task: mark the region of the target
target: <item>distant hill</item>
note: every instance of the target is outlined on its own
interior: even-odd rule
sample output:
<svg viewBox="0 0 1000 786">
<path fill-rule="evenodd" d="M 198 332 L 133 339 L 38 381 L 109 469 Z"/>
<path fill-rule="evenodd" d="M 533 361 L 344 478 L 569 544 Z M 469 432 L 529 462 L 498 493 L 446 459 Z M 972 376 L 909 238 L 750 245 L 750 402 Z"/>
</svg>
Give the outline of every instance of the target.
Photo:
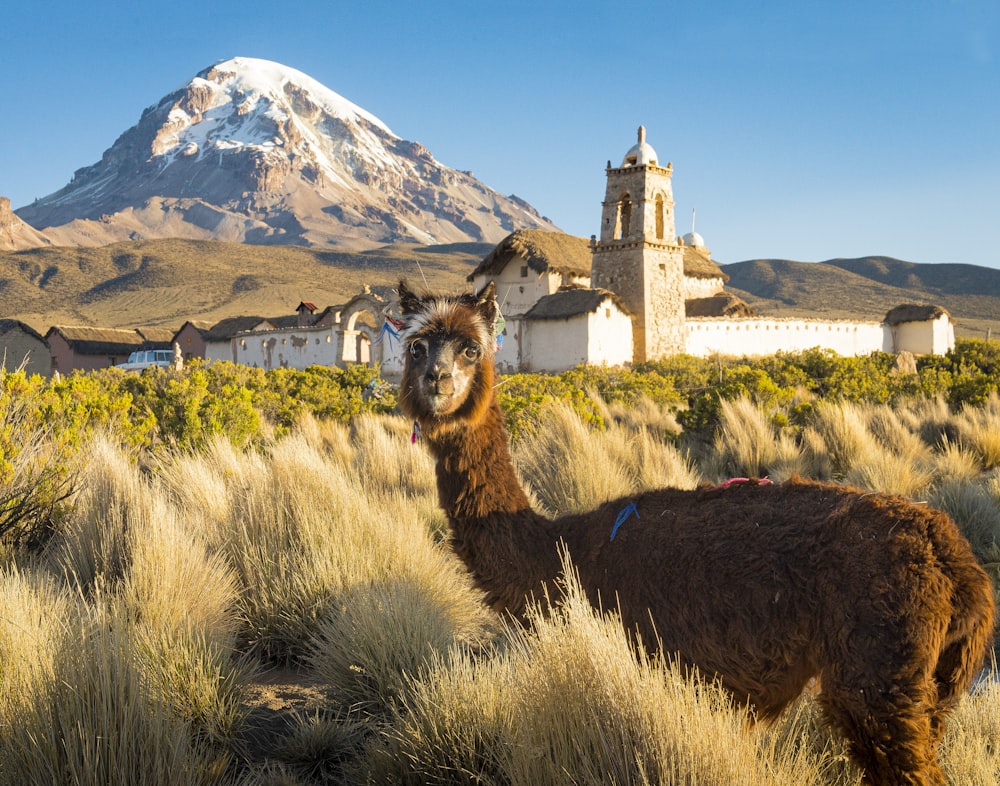
<svg viewBox="0 0 1000 786">
<path fill-rule="evenodd" d="M 275 316 L 292 313 L 303 299 L 322 307 L 343 303 L 366 285 L 395 285 L 403 275 L 416 285 L 452 290 L 462 289 L 466 276 L 492 248 L 492 244 L 460 243 L 436 246 L 395 245 L 361 252 L 323 250 L 292 246 L 258 246 L 226 242 L 170 239 L 122 242 L 100 247 L 47 247 L 0 253 L 0 318 L 18 318 L 43 333 L 54 324 L 82 324 L 115 327 L 147 325 L 180 326 L 186 319 L 213 321 L 229 316 L 248 314 Z"/>
<path fill-rule="evenodd" d="M 922 303 L 942 306 L 952 314 L 959 336 L 985 337 L 989 329 L 993 337 L 1000 338 L 1000 270 L 965 264 L 931 264 L 907 262 L 887 257 L 874 256 L 854 259 L 833 259 L 816 263 L 776 259 L 760 259 L 719 266 L 730 278 L 726 288 L 743 298 L 763 315 L 881 319 L 890 308 L 901 303 Z"/>
<path fill-rule="evenodd" d="M 311 301 L 320 307 L 344 303 L 365 285 L 395 285 L 402 275 L 416 285 L 458 291 L 467 287 L 466 277 L 495 246 L 472 242 L 432 246 L 392 245 L 365 251 L 347 251 L 289 246 L 260 246 L 227 242 L 172 239 L 122 242 L 100 247 L 46 247 L 17 251 L 0 251 L 0 318 L 18 318 L 43 333 L 53 324 L 83 324 L 111 327 L 158 325 L 178 327 L 188 318 L 213 322 L 228 316 L 251 314 L 274 316 L 292 313 L 301 300 Z M 726 289 L 749 302 L 762 315 L 881 320 L 889 309 L 904 302 L 941 305 L 953 315 L 959 335 L 1000 338 L 1000 270 L 970 265 L 918 264 L 882 257 L 868 257 L 812 263 L 762 258 L 719 267 L 731 278 Z"/>
</svg>

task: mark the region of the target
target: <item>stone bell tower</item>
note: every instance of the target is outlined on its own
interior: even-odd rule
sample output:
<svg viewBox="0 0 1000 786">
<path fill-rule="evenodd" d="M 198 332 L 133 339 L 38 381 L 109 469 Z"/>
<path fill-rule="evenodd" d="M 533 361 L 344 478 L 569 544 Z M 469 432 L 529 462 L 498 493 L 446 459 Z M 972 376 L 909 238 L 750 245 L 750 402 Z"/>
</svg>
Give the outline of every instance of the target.
<svg viewBox="0 0 1000 786">
<path fill-rule="evenodd" d="M 645 140 L 645 127 L 639 126 L 637 144 L 629 149 L 619 167 L 607 166 L 607 183 L 599 242 L 592 239 L 592 265 L 591 286 L 614 292 L 624 303 L 633 316 L 633 361 L 641 362 L 683 352 L 685 348 L 685 314 L 683 250 L 676 235 L 671 181 L 672 165 L 660 166 L 656 152 Z"/>
</svg>

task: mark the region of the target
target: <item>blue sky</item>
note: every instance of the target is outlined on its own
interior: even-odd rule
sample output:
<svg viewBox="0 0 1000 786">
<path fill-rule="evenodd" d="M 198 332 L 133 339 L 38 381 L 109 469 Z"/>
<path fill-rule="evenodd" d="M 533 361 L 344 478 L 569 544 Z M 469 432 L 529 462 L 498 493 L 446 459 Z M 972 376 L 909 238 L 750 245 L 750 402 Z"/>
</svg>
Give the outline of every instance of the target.
<svg viewBox="0 0 1000 786">
<path fill-rule="evenodd" d="M 177 0 L 173 3 L 39 0 L 6 5 L 0 35 L 3 121 L 0 125 L 0 190 L 17 208 L 66 184 L 76 169 L 93 163 L 152 104 L 216 61 L 238 56 L 268 58 L 299 69 L 381 118 L 399 136 L 424 143 L 441 163 L 472 172 L 492 188 L 523 197 L 567 232 L 587 237 L 598 230 L 608 159 L 617 166 L 642 123 L 661 160 L 673 162 L 678 232 L 689 232 L 692 210 L 697 210 L 697 229 L 721 264 L 768 256 L 806 261 L 877 254 L 919 262 L 960 262 L 1000 267 L 1000 5 L 993 0 L 730 2 L 587 2 L 384 2 L 380 0 L 212 3 Z"/>
</svg>

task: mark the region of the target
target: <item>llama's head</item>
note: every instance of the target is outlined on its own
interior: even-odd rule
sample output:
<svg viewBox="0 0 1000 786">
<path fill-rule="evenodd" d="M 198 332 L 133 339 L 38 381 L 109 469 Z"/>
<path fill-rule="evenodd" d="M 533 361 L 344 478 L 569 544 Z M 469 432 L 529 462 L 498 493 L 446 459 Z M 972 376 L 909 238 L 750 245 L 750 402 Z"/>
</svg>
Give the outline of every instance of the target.
<svg viewBox="0 0 1000 786">
<path fill-rule="evenodd" d="M 406 415 L 415 419 L 429 437 L 437 430 L 477 422 L 493 400 L 495 329 L 499 316 L 494 284 L 490 282 L 480 293 L 457 296 L 419 296 L 401 282 L 399 287 L 400 305 L 404 325 L 401 333 L 405 351 L 405 363 L 399 404 Z"/>
</svg>

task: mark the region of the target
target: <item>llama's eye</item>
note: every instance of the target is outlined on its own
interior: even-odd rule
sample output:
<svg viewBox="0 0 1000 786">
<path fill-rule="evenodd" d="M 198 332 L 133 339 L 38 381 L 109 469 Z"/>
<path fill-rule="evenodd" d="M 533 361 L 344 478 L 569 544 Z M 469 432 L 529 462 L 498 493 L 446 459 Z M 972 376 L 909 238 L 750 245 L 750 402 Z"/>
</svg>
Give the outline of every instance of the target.
<svg viewBox="0 0 1000 786">
<path fill-rule="evenodd" d="M 466 347 L 463 354 L 469 360 L 474 361 L 478 359 L 481 355 L 481 351 L 479 347 L 475 345 L 471 345 Z"/>
<path fill-rule="evenodd" d="M 419 340 L 415 340 L 409 344 L 409 351 L 412 357 L 417 358 L 423 357 L 426 353 L 426 349 L 425 342 Z"/>
</svg>

